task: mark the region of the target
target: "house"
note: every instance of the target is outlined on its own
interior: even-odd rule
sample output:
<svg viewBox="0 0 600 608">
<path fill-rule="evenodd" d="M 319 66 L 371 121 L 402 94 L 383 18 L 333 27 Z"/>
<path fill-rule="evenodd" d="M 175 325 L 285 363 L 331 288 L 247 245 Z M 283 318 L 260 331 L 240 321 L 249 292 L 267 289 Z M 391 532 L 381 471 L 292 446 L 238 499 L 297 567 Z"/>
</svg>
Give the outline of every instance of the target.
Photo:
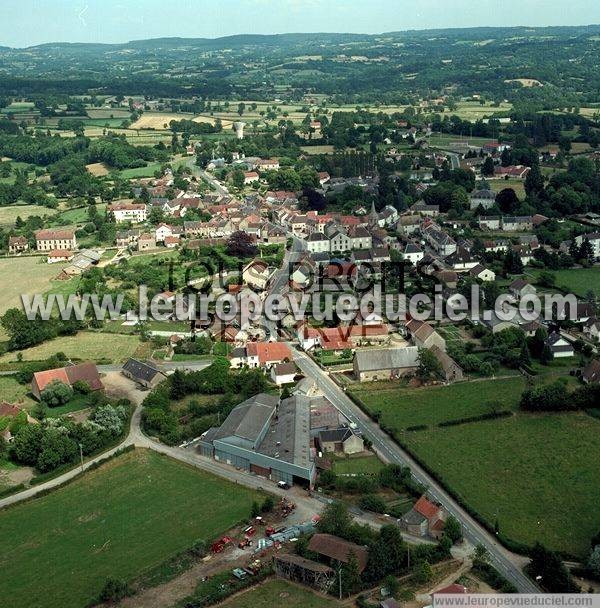
<svg viewBox="0 0 600 608">
<path fill-rule="evenodd" d="M 357 351 L 354 358 L 353 367 L 355 378 L 361 382 L 394 379 L 414 373 L 418 367 L 419 348 L 415 346 L 408 347 L 371 349 Z"/>
<path fill-rule="evenodd" d="M 480 207 L 485 210 L 489 209 L 495 205 L 496 195 L 492 190 L 480 190 L 472 192 L 469 198 L 470 210 L 475 210 Z"/>
<path fill-rule="evenodd" d="M 429 205 L 421 201 L 414 204 L 409 208 L 410 212 L 413 213 L 419 214 L 426 217 L 434 217 L 438 216 L 440 212 L 439 205 Z"/>
<path fill-rule="evenodd" d="M 65 367 L 42 371 L 34 373 L 31 386 L 31 391 L 34 397 L 39 400 L 41 399 L 41 394 L 46 387 L 53 382 L 58 381 L 70 386 L 79 381 L 87 383 L 92 391 L 104 390 L 98 370 L 95 364 L 91 362 L 86 362 L 75 365 L 69 365 Z"/>
<path fill-rule="evenodd" d="M 405 236 L 409 236 L 414 233 L 418 230 L 421 223 L 422 219 L 419 215 L 402 215 L 398 220 L 396 226 L 396 230 L 400 235 Z"/>
<path fill-rule="evenodd" d="M 67 262 L 73 259 L 74 253 L 70 251 L 66 250 L 54 250 L 47 253 L 47 263 L 50 264 L 56 263 Z"/>
<path fill-rule="evenodd" d="M 600 382 L 600 360 L 594 358 L 587 366 L 582 373 L 582 381 L 587 384 L 598 383 Z"/>
<path fill-rule="evenodd" d="M 531 170 L 529 167 L 521 165 L 503 167 L 501 166 L 496 166 L 494 169 L 494 177 L 504 178 L 509 179 L 507 178 L 525 179 Z"/>
<path fill-rule="evenodd" d="M 314 232 L 306 239 L 306 243 L 307 249 L 310 253 L 317 253 L 330 252 L 330 241 L 328 237 L 324 234 L 319 232 Z"/>
<path fill-rule="evenodd" d="M 416 266 L 424 257 L 424 253 L 420 246 L 416 244 L 412 243 L 408 243 L 405 247 L 402 253 L 403 259 L 411 263 Z"/>
<path fill-rule="evenodd" d="M 116 244 L 118 248 L 126 248 L 137 243 L 141 232 L 138 230 L 129 230 L 127 231 L 120 231 L 116 233 Z"/>
<path fill-rule="evenodd" d="M 11 430 L 14 421 L 22 421 L 28 424 L 38 424 L 38 421 L 34 418 L 30 416 L 28 412 L 17 405 L 6 403 L 8 402 L 0 402 L 0 438 L 7 442 L 11 442 L 13 438 Z"/>
<path fill-rule="evenodd" d="M 151 250 L 156 248 L 156 241 L 154 235 L 149 233 L 142 233 L 139 238 L 137 244 L 138 251 L 144 251 Z"/>
<path fill-rule="evenodd" d="M 259 366 L 269 368 L 273 366 L 293 359 L 292 353 L 286 343 L 279 342 L 249 342 L 246 347 L 249 359 L 256 358 Z"/>
<path fill-rule="evenodd" d="M 447 516 L 440 505 L 431 501 L 423 494 L 413 506 L 399 521 L 401 528 L 411 535 L 423 537 L 426 536 L 431 536 L 435 538 L 440 538 L 443 532 L 443 527 Z"/>
<path fill-rule="evenodd" d="M 583 325 L 583 332 L 586 337 L 590 340 L 596 342 L 600 342 L 600 320 L 596 318 L 591 318 Z"/>
<path fill-rule="evenodd" d="M 12 254 L 16 254 L 24 252 L 29 250 L 29 242 L 25 237 L 21 236 L 10 236 L 8 243 L 8 251 Z"/>
<path fill-rule="evenodd" d="M 480 216 L 478 221 L 479 229 L 482 230 L 491 230 L 489 231 L 499 230 L 501 226 L 501 216 Z"/>
<path fill-rule="evenodd" d="M 329 558 L 334 563 L 347 563 L 352 554 L 356 559 L 359 573 L 362 573 L 366 567 L 368 559 L 368 551 L 367 547 L 358 545 L 329 534 L 325 534 L 317 533 L 312 536 L 308 544 L 308 550 L 321 556 Z"/>
<path fill-rule="evenodd" d="M 167 378 L 166 375 L 149 362 L 137 360 L 137 359 L 130 358 L 123 366 L 121 373 L 126 377 L 147 388 L 153 388 Z"/>
<path fill-rule="evenodd" d="M 172 235 L 174 236 L 169 236 L 165 237 L 164 242 L 165 247 L 170 248 L 175 248 L 180 245 L 181 241 L 180 236 L 176 236 Z"/>
<path fill-rule="evenodd" d="M 518 322 L 514 319 L 508 320 L 504 320 L 498 317 L 498 316 L 494 310 L 485 310 L 482 317 L 483 324 L 495 334 L 500 332 L 506 329 L 518 327 Z"/>
<path fill-rule="evenodd" d="M 443 337 L 428 323 L 414 319 L 410 319 L 405 325 L 408 336 L 410 336 L 417 347 L 421 348 L 430 349 L 437 345 L 444 353 L 446 350 L 446 343 Z"/>
<path fill-rule="evenodd" d="M 485 267 L 481 264 L 478 264 L 469 270 L 469 275 L 473 278 L 480 281 L 485 282 L 490 282 L 494 281 L 496 276 L 493 271 Z"/>
<path fill-rule="evenodd" d="M 342 427 L 337 429 L 327 430 L 322 430 L 317 436 L 317 442 L 322 453 L 333 453 L 354 454 L 359 453 L 364 451 L 364 443 L 363 439 L 349 428 Z"/>
<path fill-rule="evenodd" d="M 285 362 L 274 365 L 271 369 L 271 378 L 276 385 L 281 386 L 288 384 L 293 384 L 296 374 L 296 365 L 291 361 Z"/>
<path fill-rule="evenodd" d="M 595 259 L 600 258 L 600 232 L 595 232 L 593 233 L 589 233 L 578 236 L 575 239 L 576 244 L 580 247 L 585 241 L 589 241 L 591 245 L 593 250 L 593 255 Z"/>
<path fill-rule="evenodd" d="M 436 226 L 432 225 L 424 230 L 424 237 L 432 249 L 439 255 L 443 257 L 447 257 L 456 251 L 457 245 L 453 238 L 445 232 L 440 229 Z"/>
<path fill-rule="evenodd" d="M 514 280 L 510 285 L 509 288 L 510 293 L 515 296 L 515 298 L 519 299 L 527 295 L 532 295 L 536 294 L 537 289 L 525 280 L 521 278 Z"/>
<path fill-rule="evenodd" d="M 468 594 L 468 590 L 464 585 L 453 583 L 440 589 L 431 594 L 433 597 L 437 595 L 464 594 Z"/>
<path fill-rule="evenodd" d="M 244 185 L 250 185 L 259 181 L 260 177 L 258 173 L 254 171 L 249 171 L 244 173 Z"/>
<path fill-rule="evenodd" d="M 554 358 L 559 358 L 574 357 L 575 353 L 573 345 L 558 333 L 554 333 L 549 335 L 546 340 L 545 345 L 550 348 Z"/>
<path fill-rule="evenodd" d="M 236 406 L 227 417 L 221 426 L 211 428 L 202 435 L 198 448 L 201 454 L 252 474 L 261 476 L 276 482 L 282 481 L 291 485 L 299 483 L 312 489 L 316 476 L 316 467 L 310 449 L 310 398 L 297 395 L 279 402 L 279 396 L 262 393 L 252 397 Z"/>
<path fill-rule="evenodd" d="M 276 171 L 280 169 L 280 162 L 276 159 L 260 159 L 255 164 L 255 168 L 259 171 Z"/>
<path fill-rule="evenodd" d="M 464 380 L 464 374 L 462 369 L 449 355 L 436 345 L 434 345 L 430 350 L 437 360 L 440 366 L 444 380 L 449 383 L 458 382 Z"/>
<path fill-rule="evenodd" d="M 457 249 L 450 255 L 445 258 L 445 263 L 457 272 L 463 272 L 468 271 L 478 265 L 477 260 L 473 258 L 468 250 L 463 247 L 457 247 Z"/>
<path fill-rule="evenodd" d="M 260 259 L 255 259 L 250 262 L 243 268 L 242 277 L 243 282 L 252 288 L 260 290 L 265 290 L 273 274 L 272 270 L 267 263 Z"/>
<path fill-rule="evenodd" d="M 147 205 L 144 203 L 131 203 L 123 202 L 113 204 L 108 207 L 108 215 L 114 219 L 115 223 L 121 223 L 128 222 L 139 223 L 147 221 Z"/>
<path fill-rule="evenodd" d="M 173 228 L 169 225 L 165 223 L 160 223 L 155 230 L 155 239 L 157 243 L 165 241 L 166 237 L 173 236 Z"/>
<path fill-rule="evenodd" d="M 69 229 L 43 229 L 35 232 L 36 244 L 36 250 L 41 251 L 66 250 L 75 250 L 77 247 L 75 232 Z"/>
<path fill-rule="evenodd" d="M 502 216 L 502 230 L 506 232 L 512 232 L 532 230 L 533 228 L 533 218 L 530 216 Z"/>
</svg>

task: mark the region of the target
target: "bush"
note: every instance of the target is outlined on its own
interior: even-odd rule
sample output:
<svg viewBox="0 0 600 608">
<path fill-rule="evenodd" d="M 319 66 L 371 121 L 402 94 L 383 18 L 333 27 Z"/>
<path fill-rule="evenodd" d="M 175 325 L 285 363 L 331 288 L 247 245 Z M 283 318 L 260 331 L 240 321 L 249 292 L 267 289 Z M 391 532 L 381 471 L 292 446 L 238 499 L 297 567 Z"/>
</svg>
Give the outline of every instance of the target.
<svg viewBox="0 0 600 608">
<path fill-rule="evenodd" d="M 502 411 L 492 412 L 475 416 L 451 420 L 442 422 L 437 425 L 440 427 L 448 427 L 475 422 L 493 419 L 509 417 L 512 416 L 512 411 L 503 410 Z"/>
<path fill-rule="evenodd" d="M 57 407 L 67 404 L 73 397 L 73 389 L 68 385 L 57 380 L 50 383 L 41 393 L 41 401 L 49 407 Z"/>
<path fill-rule="evenodd" d="M 115 578 L 108 578 L 105 583 L 99 595 L 99 600 L 102 602 L 111 602 L 116 603 L 131 594 L 131 590 L 126 582 Z"/>
<path fill-rule="evenodd" d="M 386 512 L 386 503 L 380 496 L 369 494 L 362 497 L 359 502 L 359 507 L 364 510 L 382 514 Z"/>
</svg>

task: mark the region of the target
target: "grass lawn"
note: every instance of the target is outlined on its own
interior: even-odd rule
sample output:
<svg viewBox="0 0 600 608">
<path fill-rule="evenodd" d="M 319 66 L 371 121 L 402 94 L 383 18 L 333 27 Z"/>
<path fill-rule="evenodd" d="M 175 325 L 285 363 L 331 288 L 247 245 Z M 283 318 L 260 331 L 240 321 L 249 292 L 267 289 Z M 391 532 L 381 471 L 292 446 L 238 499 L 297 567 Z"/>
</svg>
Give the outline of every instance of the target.
<svg viewBox="0 0 600 608">
<path fill-rule="evenodd" d="M 288 608 L 333 608 L 343 605 L 337 600 L 313 593 L 308 588 L 293 584 L 287 581 L 275 579 L 253 588 L 221 604 L 222 608 L 276 608 L 284 605 Z"/>
<path fill-rule="evenodd" d="M 350 388 L 350 392 L 362 400 L 370 413 L 381 412 L 382 416 L 381 421 L 387 426 L 398 430 L 417 425 L 435 425 L 444 421 L 479 415 L 491 411 L 487 406 L 487 402 L 496 401 L 501 403 L 503 408 L 514 409 L 518 403 L 521 394 L 525 388 L 525 380 L 521 377 L 458 383 L 448 386 L 430 387 L 416 389 L 398 388 L 398 384 L 394 382 L 366 384 Z"/>
<path fill-rule="evenodd" d="M 159 163 L 151 163 L 145 167 L 141 167 L 132 169 L 124 169 L 119 172 L 120 177 L 124 179 L 129 179 L 145 177 L 153 177 L 156 171 L 160 170 L 161 164 Z"/>
<path fill-rule="evenodd" d="M 60 264 L 47 264 L 42 257 L 20 257 L 20 258 L 0 259 L 0 284 L 2 288 L 0 292 L 0 315 L 13 306 L 21 308 L 20 294 L 27 294 L 31 296 L 37 293 L 43 294 L 52 287 L 69 283 L 71 281 L 60 282 L 52 280 L 61 272 Z"/>
<path fill-rule="evenodd" d="M 118 334 L 101 334 L 90 332 L 80 332 L 74 336 L 62 336 L 22 351 L 23 360 L 44 360 L 58 352 L 64 353 L 67 357 L 80 360 L 90 360 L 94 361 L 103 360 L 118 362 L 134 355 L 140 344 L 139 338 L 135 336 Z M 0 359 L 0 363 L 6 363 L 16 360 L 16 352 L 5 353 Z"/>
<path fill-rule="evenodd" d="M 47 409 L 47 417 L 57 418 L 70 413 L 82 410 L 86 408 L 90 407 L 90 398 L 86 395 L 79 395 L 77 394 L 68 402 L 64 405 Z"/>
<path fill-rule="evenodd" d="M 53 215 L 57 212 L 46 207 L 35 205 L 12 205 L 0 207 L 0 225 L 8 225 L 12 226 L 15 224 L 17 217 L 21 217 L 24 220 L 31 216 L 39 216 L 41 217 Z"/>
<path fill-rule="evenodd" d="M 30 387 L 27 385 L 23 385 L 17 382 L 17 380 L 10 376 L 0 376 L 0 402 L 5 401 L 14 404 L 20 404 L 27 408 L 34 406 L 35 401 L 27 395 Z"/>
<path fill-rule="evenodd" d="M 539 540 L 550 548 L 582 556 L 589 550 L 589 539 L 598 529 L 598 489 L 600 485 L 600 467 L 598 461 L 598 438 L 600 434 L 600 421 L 585 414 L 554 414 L 537 416 L 520 413 L 513 417 L 405 434 L 405 442 L 450 487 L 492 524 L 498 519 L 501 533 L 509 538 L 530 544 Z"/>
<path fill-rule="evenodd" d="M 371 474 L 378 473 L 384 465 L 375 455 L 368 454 L 366 455 L 361 455 L 351 456 L 347 458 L 343 456 L 332 458 L 334 472 L 338 474 Z"/>
<path fill-rule="evenodd" d="M 201 539 L 209 541 L 248 516 L 255 493 L 150 451 L 136 450 L 120 457 L 64 487 L 42 497 L 0 512 L 0 562 L 3 572 L 0 582 L 0 597 L 10 598 L 11 605 L 32 608 L 80 608 L 96 597 L 108 577 L 130 579 L 147 569 L 155 566 Z"/>
<path fill-rule="evenodd" d="M 593 267 L 591 268 L 582 268 L 574 269 L 554 270 L 550 271 L 556 278 L 556 286 L 562 288 L 578 296 L 584 297 L 588 291 L 593 290 L 600 297 L 600 267 Z M 530 272 L 537 278 L 542 270 L 535 269 Z"/>
</svg>

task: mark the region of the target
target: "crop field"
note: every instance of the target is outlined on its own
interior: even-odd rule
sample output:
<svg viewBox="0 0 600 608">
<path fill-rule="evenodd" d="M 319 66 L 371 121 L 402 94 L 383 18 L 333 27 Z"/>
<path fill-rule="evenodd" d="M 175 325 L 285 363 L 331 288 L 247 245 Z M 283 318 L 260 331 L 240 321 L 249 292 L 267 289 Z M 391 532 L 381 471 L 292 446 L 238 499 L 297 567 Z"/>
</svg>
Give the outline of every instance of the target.
<svg viewBox="0 0 600 608">
<path fill-rule="evenodd" d="M 146 129 L 165 130 L 169 130 L 169 123 L 172 121 L 189 120 L 193 118 L 192 114 L 165 113 L 145 112 L 136 122 L 131 124 L 130 128 L 133 130 L 139 129 L 140 130 Z"/>
<path fill-rule="evenodd" d="M 0 292 L 0 315 L 12 307 L 21 307 L 20 294 L 32 295 L 38 293 L 42 294 L 48 291 L 52 285 L 60 283 L 51 281 L 60 273 L 59 265 L 48 265 L 42 257 L 20 257 L 16 258 L 0 259 L 0 284 L 3 288 Z"/>
<path fill-rule="evenodd" d="M 284 580 L 270 580 L 262 584 L 236 596 L 221 604 L 222 608 L 273 608 L 284 605 L 288 608 L 333 608 L 343 605 L 339 602 L 331 598 L 316 594 L 305 587 L 293 584 Z"/>
<path fill-rule="evenodd" d="M 548 414 L 539 416 L 520 413 L 512 417 L 404 434 L 404 440 L 414 453 L 434 471 L 439 478 L 492 525 L 498 520 L 500 533 L 511 539 L 531 545 L 539 540 L 551 549 L 565 551 L 581 557 L 589 551 L 589 540 L 598 528 L 598 489 L 600 485 L 600 468 L 593 454 L 597 454 L 600 421 L 585 414 Z"/>
<path fill-rule="evenodd" d="M 67 357 L 80 360 L 105 361 L 119 362 L 134 355 L 140 345 L 139 337 L 135 336 L 119 334 L 99 334 L 91 332 L 79 332 L 76 336 L 62 336 L 27 349 L 20 351 L 24 361 L 44 360 L 59 352 L 64 353 Z M 3 354 L 0 358 L 0 363 L 8 363 L 16 360 L 16 352 Z"/>
<path fill-rule="evenodd" d="M 92 119 L 128 119 L 132 113 L 128 109 L 122 108 L 89 108 L 87 111 L 87 115 Z"/>
<path fill-rule="evenodd" d="M 94 163 L 86 165 L 87 171 L 93 175 L 97 177 L 102 177 L 108 175 L 109 171 L 106 166 L 102 163 Z"/>
<path fill-rule="evenodd" d="M 25 220 L 29 217 L 34 216 L 39 216 L 41 217 L 55 215 L 55 211 L 46 207 L 35 205 L 12 205 L 0 207 L 0 225 L 11 226 L 15 224 L 17 217 L 21 217 L 21 219 Z"/>
<path fill-rule="evenodd" d="M 130 169 L 125 169 L 120 171 L 119 174 L 123 179 L 130 179 L 148 177 L 153 177 L 156 171 L 160 170 L 162 164 L 158 163 L 150 163 L 145 167 L 141 167 Z"/>
<path fill-rule="evenodd" d="M 497 402 L 502 409 L 515 409 L 521 394 L 525 388 L 525 380 L 521 377 L 503 379 L 475 381 L 458 383 L 448 386 L 428 387 L 416 389 L 398 388 L 398 384 L 393 382 L 364 384 L 353 386 L 349 391 L 364 403 L 370 413 L 381 412 L 381 421 L 385 426 L 401 431 L 409 427 L 419 425 L 436 425 L 441 422 L 484 414 L 491 411 L 490 402 Z"/>
<path fill-rule="evenodd" d="M 198 540 L 210 541 L 248 516 L 255 493 L 150 451 L 136 450 L 115 459 L 64 487 L 42 497 L 0 512 L 0 562 L 3 572 L 0 582 L 0 597 L 10 598 L 11 605 L 32 608 L 81 608 L 97 596 L 107 578 L 131 579 L 145 570 L 157 566 L 173 555 L 191 546 Z"/>
</svg>

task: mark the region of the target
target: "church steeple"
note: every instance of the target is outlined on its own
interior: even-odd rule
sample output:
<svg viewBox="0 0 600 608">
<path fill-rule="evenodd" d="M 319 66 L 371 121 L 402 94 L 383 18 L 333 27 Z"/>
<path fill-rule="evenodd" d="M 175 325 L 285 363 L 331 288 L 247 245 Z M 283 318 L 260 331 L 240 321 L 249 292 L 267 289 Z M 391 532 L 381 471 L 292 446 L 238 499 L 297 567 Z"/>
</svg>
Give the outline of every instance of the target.
<svg viewBox="0 0 600 608">
<path fill-rule="evenodd" d="M 379 218 L 379 214 L 377 213 L 374 201 L 373 200 L 370 213 L 369 220 L 370 225 L 374 226 L 378 226 Z"/>
</svg>

